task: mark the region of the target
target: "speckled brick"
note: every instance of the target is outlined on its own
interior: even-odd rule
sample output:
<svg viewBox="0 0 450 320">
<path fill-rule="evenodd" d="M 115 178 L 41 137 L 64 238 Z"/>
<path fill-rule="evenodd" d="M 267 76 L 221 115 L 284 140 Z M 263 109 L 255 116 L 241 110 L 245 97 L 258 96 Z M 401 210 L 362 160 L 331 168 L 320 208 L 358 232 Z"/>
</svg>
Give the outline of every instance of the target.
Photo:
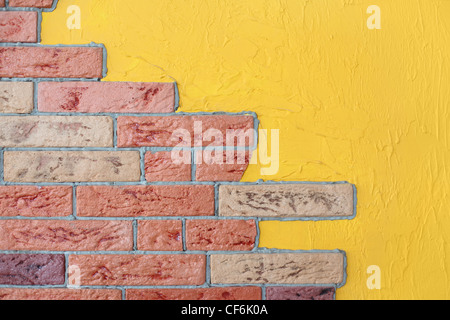
<svg viewBox="0 0 450 320">
<path fill-rule="evenodd" d="M 145 176 L 147 181 L 152 182 L 156 181 L 173 182 L 190 181 L 192 180 L 191 165 L 191 152 L 184 150 L 185 151 L 172 151 L 180 153 L 173 160 L 171 151 L 154 152 L 156 153 L 148 152 L 145 155 Z"/>
<path fill-rule="evenodd" d="M 206 146 L 232 146 L 236 145 L 243 146 L 253 145 L 253 135 L 250 133 L 250 139 L 243 140 L 238 143 L 225 144 L 227 135 L 232 137 L 235 135 L 227 131 L 240 130 L 244 132 L 253 129 L 253 117 L 249 116 L 215 115 L 209 116 L 175 116 L 163 117 L 159 116 L 147 117 L 134 117 L 126 116 L 118 118 L 118 147 L 155 147 Z M 214 137 L 209 137 L 209 133 L 213 132 L 213 130 L 222 138 L 216 141 Z M 196 131 L 194 126 L 198 127 Z M 194 143 L 198 140 L 198 144 Z"/>
<path fill-rule="evenodd" d="M 334 300 L 335 288 L 331 287 L 268 287 L 266 290 L 266 299 L 269 300 Z"/>
<path fill-rule="evenodd" d="M 13 78 L 28 78 L 102 78 L 103 66 L 103 49 L 99 47 L 0 47 L 0 77 Z"/>
<path fill-rule="evenodd" d="M 50 186 L 46 187 L 30 186 L 0 186 L 0 216 L 5 217 L 13 217 L 17 216 L 28 217 L 62 217 L 72 215 L 72 187 L 68 186 Z"/>
<path fill-rule="evenodd" d="M 47 8 L 51 8 L 54 0 L 10 0 L 9 2 L 9 6 L 12 7 L 28 7 Z"/>
<path fill-rule="evenodd" d="M 94 113 L 170 113 L 175 111 L 175 89 L 173 83 L 98 82 L 41 82 L 38 86 L 38 105 L 39 111 L 46 112 L 71 112 Z"/>
<path fill-rule="evenodd" d="M 229 251 L 233 250 L 238 251 L 252 250 L 255 245 L 255 241 L 257 233 L 255 220 L 220 220 L 216 221 L 212 220 L 188 220 L 186 223 L 186 245 L 188 250 L 202 250 L 207 251 L 218 250 Z"/>
<path fill-rule="evenodd" d="M 0 290 L 0 300 L 61 300 L 65 301 L 76 300 L 122 300 L 122 294 L 121 290 L 111 289 L 18 289 L 16 288 L 12 289 L 4 288 Z"/>
<path fill-rule="evenodd" d="M 140 155 L 138 151 L 26 151 L 6 151 L 4 154 L 4 180 L 11 182 L 112 182 L 116 181 L 131 182 L 140 180 Z"/>
<path fill-rule="evenodd" d="M 183 251 L 182 232 L 182 222 L 179 220 L 155 220 L 153 221 L 139 221 L 138 226 L 137 249 L 143 251 Z"/>
<path fill-rule="evenodd" d="M 0 147 L 35 147 L 39 148 L 52 147 L 113 147 L 113 122 L 112 118 L 99 116 L 94 117 L 58 116 L 8 116 L 4 117 L 0 117 Z"/>
<path fill-rule="evenodd" d="M 53 251 L 125 251 L 133 249 L 133 233 L 131 221 L 59 221 L 37 220 L 2 220 L 0 223 L 0 247 L 4 250 L 21 250 L 38 251 L 40 250 Z"/>
<path fill-rule="evenodd" d="M 222 185 L 219 189 L 219 216 L 279 217 L 349 217 L 354 215 L 354 192 L 353 185 L 349 184 L 263 184 L 259 185 Z"/>
<path fill-rule="evenodd" d="M 196 153 L 196 181 L 240 181 L 248 167 L 250 160 L 250 156 L 249 151 L 244 151 L 230 150 L 223 152 L 218 152 L 205 150 L 205 151 Z"/>
<path fill-rule="evenodd" d="M 215 288 L 182 289 L 130 289 L 126 290 L 126 300 L 191 300 L 193 301 L 198 300 L 226 300 L 230 301 L 235 300 L 240 301 L 261 300 L 261 288 L 257 287 L 220 287 Z"/>
<path fill-rule="evenodd" d="M 38 17 L 37 12 L 31 12 L 13 11 L 9 12 L 3 11 L 0 14 L 0 42 L 19 42 L 28 43 L 37 42 L 37 25 Z"/>
<path fill-rule="evenodd" d="M 80 277 L 81 285 L 89 285 L 93 286 L 102 285 L 151 286 L 149 285 L 163 286 L 186 285 L 201 285 L 205 283 L 206 265 L 206 256 L 202 255 L 71 255 L 69 258 L 69 266 L 78 266 L 81 272 Z"/>
<path fill-rule="evenodd" d="M 209 216 L 214 215 L 214 187 L 209 185 L 202 186 L 198 185 L 169 185 L 167 186 L 160 185 L 156 186 L 82 186 L 77 188 L 77 200 L 78 198 L 77 210 L 78 216 L 91 217 L 138 217 L 161 216 Z"/>
<path fill-rule="evenodd" d="M 245 254 L 223 255 L 211 255 L 211 281 L 215 284 L 234 284 L 238 283 L 247 284 L 338 284 L 343 281 L 344 269 L 344 255 L 340 253 L 281 253 L 276 254 Z"/>
<path fill-rule="evenodd" d="M 38 255 L 40 254 L 0 254 L 0 285 L 62 285 L 65 281 L 65 259 L 64 255 L 44 254 Z"/>
<path fill-rule="evenodd" d="M 34 93 L 33 84 L 32 82 L 0 82 L 0 113 L 12 113 L 22 114 L 29 113 L 32 111 L 34 104 L 33 97 Z"/>
</svg>

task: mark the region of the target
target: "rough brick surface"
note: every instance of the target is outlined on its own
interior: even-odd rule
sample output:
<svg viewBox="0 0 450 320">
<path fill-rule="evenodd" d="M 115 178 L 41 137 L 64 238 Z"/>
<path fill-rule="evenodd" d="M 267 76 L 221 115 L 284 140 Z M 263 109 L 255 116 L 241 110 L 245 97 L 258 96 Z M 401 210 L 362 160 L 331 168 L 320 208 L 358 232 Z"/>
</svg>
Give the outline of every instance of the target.
<svg viewBox="0 0 450 320">
<path fill-rule="evenodd" d="M 2 11 L 0 14 L 0 42 L 37 42 L 37 23 L 38 17 L 37 12 L 23 12 L 19 11 L 9 12 Z"/>
<path fill-rule="evenodd" d="M 81 285 L 128 285 L 132 286 L 161 285 L 165 286 L 182 285 L 202 285 L 205 281 L 205 277 L 206 257 L 202 255 L 71 255 L 69 258 L 69 266 L 79 266 L 81 273 Z"/>
<path fill-rule="evenodd" d="M 221 185 L 219 191 L 219 214 L 222 216 L 248 216 L 271 217 L 348 217 L 354 215 L 354 192 L 352 184 L 329 184 L 325 185 L 317 184 L 289 184 L 285 185 L 273 184 L 267 184 L 265 185 Z"/>
<path fill-rule="evenodd" d="M 99 116 L 95 117 L 55 116 L 31 116 L 27 117 L 17 116 L 0 117 L 0 146 L 3 147 L 113 147 L 113 123 L 112 118 Z"/>
<path fill-rule="evenodd" d="M 28 7 L 47 8 L 51 8 L 54 0 L 10 0 L 9 2 L 9 6 L 12 7 Z"/>
<path fill-rule="evenodd" d="M 237 283 L 260 284 L 268 283 L 273 284 L 337 284 L 343 282 L 344 266 L 344 256 L 340 253 L 295 253 L 290 254 L 267 254 L 211 255 L 211 279 L 212 283 L 216 283 L 233 284 Z"/>
<path fill-rule="evenodd" d="M 29 82 L 0 82 L 0 113 L 14 113 L 21 114 L 30 113 L 33 108 L 33 83 Z"/>
<path fill-rule="evenodd" d="M 138 228 L 138 233 L 137 244 L 138 250 L 147 251 L 183 251 L 182 232 L 182 222 L 178 220 L 155 220 L 153 221 L 139 221 Z"/>
<path fill-rule="evenodd" d="M 266 289 L 266 299 L 269 300 L 334 300 L 335 288 L 331 287 L 270 287 Z"/>
<path fill-rule="evenodd" d="M 4 250 L 23 250 L 36 251 L 40 250 L 57 251 L 94 251 L 98 250 L 125 251 L 133 249 L 132 221 L 56 221 L 34 220 L 2 220 L 0 223 L 0 247 Z"/>
<path fill-rule="evenodd" d="M 37 289 L 16 289 L 0 289 L 0 300 L 72 300 L 122 300 L 122 294 L 121 290 L 109 289 Z"/>
<path fill-rule="evenodd" d="M 39 110 L 45 112 L 72 112 L 95 113 L 103 112 L 116 113 L 167 113 L 174 112 L 175 100 L 175 89 L 173 83 L 141 83 L 119 82 L 41 82 L 38 87 L 38 92 Z"/>
<path fill-rule="evenodd" d="M 125 181 L 139 181 L 140 177 L 140 157 L 139 152 L 129 151 L 112 152 L 100 151 L 91 151 L 87 152 L 77 151 L 32 151 L 34 152 L 23 151 L 17 152 L 9 151 L 4 153 L 4 177 L 6 181 L 23 182 L 76 182 L 91 181 L 96 182 Z"/>
<path fill-rule="evenodd" d="M 33 78 L 102 78 L 103 66 L 103 49 L 98 47 L 0 47 L 0 77 L 15 78 L 24 78 L 28 77 Z"/>
<path fill-rule="evenodd" d="M 207 216 L 214 215 L 214 187 L 209 185 L 201 186 L 178 185 L 168 186 L 161 186 L 89 186 L 77 187 L 77 195 L 78 203 L 77 208 L 78 216 L 93 217 L 137 217 L 160 216 Z"/>
<path fill-rule="evenodd" d="M 132 117 L 126 116 L 118 118 L 118 143 L 119 147 L 165 147 L 188 146 L 194 146 L 196 141 L 200 142 L 196 146 L 226 146 L 227 130 L 248 130 L 253 129 L 253 117 L 248 116 L 215 115 L 213 116 L 177 116 L 163 117 L 159 116 L 149 117 Z M 222 137 L 222 140 L 217 140 L 208 134 L 208 130 L 217 130 L 217 135 Z M 253 144 L 253 138 L 251 138 L 234 145 L 244 146 Z M 195 130 L 196 122 L 199 129 Z M 235 136 L 230 133 L 229 136 Z M 234 146 L 232 144 L 227 146 Z"/>
<path fill-rule="evenodd" d="M 196 181 L 240 181 L 248 167 L 250 160 L 249 151 L 243 151 L 236 152 L 236 150 L 230 150 L 223 152 L 218 152 L 212 151 L 212 152 L 205 150 L 206 151 L 196 153 Z"/>
<path fill-rule="evenodd" d="M 254 248 L 256 235 L 257 235 L 256 224 L 254 220 L 221 220 L 217 221 L 211 220 L 188 220 L 186 223 L 186 245 L 188 250 L 203 250 L 207 251 L 218 250 L 234 250 L 238 251 L 251 250 Z"/>
<path fill-rule="evenodd" d="M 68 186 L 45 187 L 29 186 L 0 186 L 0 216 L 5 217 L 12 217 L 16 216 L 29 217 L 60 217 L 72 215 L 72 187 Z"/>
<path fill-rule="evenodd" d="M 5 7 L 5 0 L 0 0 L 0 7 Z"/>
<path fill-rule="evenodd" d="M 261 288 L 255 287 L 223 287 L 219 288 L 209 288 L 187 289 L 132 289 L 126 290 L 126 299 L 129 300 L 206 300 L 239 300 L 243 301 L 248 300 L 261 300 Z M 1 297 L 1 290 L 0 295 Z"/>
<path fill-rule="evenodd" d="M 0 254 L 0 285 L 60 285 L 64 284 L 65 278 L 65 259 L 64 255 L 60 255 L 44 254 L 40 255 L 36 254 L 29 255 L 25 254 Z"/>
<path fill-rule="evenodd" d="M 192 181 L 191 164 L 191 151 L 179 151 L 172 151 L 180 154 L 173 159 L 172 158 L 172 152 L 168 151 L 156 152 L 157 153 L 147 152 L 145 155 L 145 174 L 146 180 L 150 182 L 159 181 L 169 182 L 182 181 Z"/>
</svg>

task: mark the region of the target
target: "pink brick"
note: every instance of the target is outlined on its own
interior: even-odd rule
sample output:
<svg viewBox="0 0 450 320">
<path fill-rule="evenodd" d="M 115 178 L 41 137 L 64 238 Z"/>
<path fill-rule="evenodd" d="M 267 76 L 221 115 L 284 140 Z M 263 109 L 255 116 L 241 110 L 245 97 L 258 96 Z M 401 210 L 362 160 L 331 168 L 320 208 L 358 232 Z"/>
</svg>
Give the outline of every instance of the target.
<svg viewBox="0 0 450 320">
<path fill-rule="evenodd" d="M 0 77 L 12 77 L 23 78 L 27 77 L 36 78 L 101 78 L 103 69 L 103 49 L 98 47 L 2 47 L 0 50 Z"/>
<path fill-rule="evenodd" d="M 24 12 L 20 11 L 8 12 L 2 11 L 0 14 L 0 42 L 37 42 L 37 12 Z"/>
<path fill-rule="evenodd" d="M 38 85 L 38 107 L 40 111 L 47 112 L 70 112 L 93 113 L 169 113 L 174 112 L 175 98 L 175 91 L 173 83 L 142 83 L 120 82 L 43 82 Z"/>
<path fill-rule="evenodd" d="M 214 187 L 207 185 L 203 186 L 183 185 L 165 186 L 159 185 L 157 186 L 82 186 L 77 188 L 77 212 L 78 216 L 92 217 L 138 217 L 161 216 L 209 216 L 214 215 Z"/>
<path fill-rule="evenodd" d="M 126 290 L 126 299 L 129 300 L 205 300 L 230 300 L 228 301 L 237 300 L 261 300 L 262 296 L 261 292 L 261 288 L 255 287 L 216 287 L 214 288 L 182 289 L 132 289 Z"/>
<path fill-rule="evenodd" d="M 220 220 L 216 221 L 212 220 L 188 220 L 186 223 L 186 245 L 188 250 L 201 250 L 205 251 L 220 250 L 237 251 L 252 250 L 255 245 L 255 241 L 257 233 L 255 221 L 253 220 Z"/>
<path fill-rule="evenodd" d="M 266 294 L 267 300 L 334 300 L 335 288 L 331 287 L 268 287 L 266 290 Z"/>
<path fill-rule="evenodd" d="M 0 186 L 0 216 L 7 217 L 19 216 L 28 217 L 60 217 L 72 215 L 72 187 L 66 186 L 48 187 L 26 186 Z"/>
<path fill-rule="evenodd" d="M 216 156 L 215 150 L 208 154 L 208 150 L 204 150 L 202 153 L 196 152 L 196 181 L 240 181 L 248 167 L 250 160 L 250 155 L 249 151 L 241 152 L 243 151 L 230 150 L 226 151 L 221 154 Z M 232 154 L 227 157 L 227 152 Z"/>
<path fill-rule="evenodd" d="M 12 7 L 30 7 L 47 8 L 51 8 L 53 3 L 53 0 L 10 0 L 9 2 L 9 6 Z"/>
<path fill-rule="evenodd" d="M 173 182 L 174 181 L 191 181 L 191 152 L 187 150 L 179 151 L 181 153 L 179 160 L 178 158 L 172 159 L 172 153 L 171 151 L 151 153 L 153 152 L 147 152 L 145 156 L 145 174 L 146 180 L 150 182 L 157 181 Z M 178 151 L 172 151 L 177 153 Z M 183 156 L 182 152 L 185 152 Z"/>
<path fill-rule="evenodd" d="M 206 257 L 203 255 L 189 255 L 180 254 L 176 255 L 71 255 L 69 258 L 69 266 L 78 266 L 81 272 L 80 277 L 81 285 L 90 285 L 94 286 L 103 285 L 107 285 L 148 286 L 152 285 L 163 286 L 186 285 L 200 285 L 204 284 L 206 276 Z"/>
<path fill-rule="evenodd" d="M 0 300 L 55 300 L 59 301 L 64 300 L 64 301 L 79 300 L 122 300 L 122 294 L 121 290 L 111 289 L 39 289 L 20 289 L 16 288 L 12 289 L 4 288 L 0 290 Z"/>
<path fill-rule="evenodd" d="M 237 143 L 232 143 L 230 146 L 238 145 L 243 146 L 253 145 L 253 117 L 249 116 L 215 115 L 210 116 L 176 116 L 160 117 L 156 116 L 152 117 L 118 117 L 118 147 L 162 147 L 193 146 L 197 140 L 199 145 L 204 146 L 219 146 L 226 145 L 226 138 L 232 136 L 231 131 L 238 132 L 239 129 L 244 138 L 244 133 L 249 133 L 249 139 L 245 139 Z M 212 135 L 212 128 L 221 137 L 222 141 L 215 140 L 215 135 Z M 196 124 L 198 127 L 197 131 L 193 129 Z M 179 130 L 183 131 L 181 134 Z"/>
<path fill-rule="evenodd" d="M 56 251 L 127 251 L 133 249 L 133 242 L 132 221 L 59 221 L 37 220 L 2 220 L 0 223 L 0 247 L 3 250 L 24 250 L 37 251 L 41 250 Z"/>
<path fill-rule="evenodd" d="M 154 221 L 140 221 L 138 225 L 138 250 L 147 251 L 183 251 L 182 234 L 182 222 L 178 220 L 156 220 Z"/>
</svg>

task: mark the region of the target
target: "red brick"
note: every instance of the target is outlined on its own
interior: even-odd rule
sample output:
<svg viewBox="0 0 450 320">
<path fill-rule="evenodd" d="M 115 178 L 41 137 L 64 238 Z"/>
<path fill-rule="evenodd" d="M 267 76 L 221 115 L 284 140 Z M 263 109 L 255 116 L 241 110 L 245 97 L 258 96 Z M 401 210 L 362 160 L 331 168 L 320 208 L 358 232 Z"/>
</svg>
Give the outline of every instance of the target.
<svg viewBox="0 0 450 320">
<path fill-rule="evenodd" d="M 165 186 L 160 185 L 156 186 L 83 186 L 77 188 L 77 212 L 78 216 L 93 217 L 137 217 L 160 216 L 209 216 L 214 215 L 214 187 L 209 185 L 201 186 L 177 185 L 179 186 Z"/>
<path fill-rule="evenodd" d="M 23 78 L 27 77 L 36 78 L 102 78 L 103 63 L 103 49 L 98 47 L 2 47 L 0 50 L 0 77 L 12 77 Z"/>
<path fill-rule="evenodd" d="M 65 281 L 65 259 L 64 255 L 46 254 L 0 254 L 0 285 L 62 285 Z"/>
<path fill-rule="evenodd" d="M 38 107 L 40 111 L 49 112 L 113 113 L 169 113 L 174 112 L 175 98 L 175 91 L 173 83 L 143 83 L 121 82 L 43 82 L 38 85 Z"/>
<path fill-rule="evenodd" d="M 0 216 L 7 217 L 19 216 L 28 217 L 60 217 L 72 215 L 72 187 L 68 186 L 47 187 L 27 186 L 0 186 Z"/>
<path fill-rule="evenodd" d="M 133 249 L 133 242 L 132 221 L 66 221 L 20 220 L 4 220 L 0 222 L 0 247 L 3 250 L 25 250 L 36 251 L 40 250 L 57 251 L 91 251 L 100 250 L 104 251 L 108 250 L 115 251 L 121 250 L 126 251 Z"/>
<path fill-rule="evenodd" d="M 122 294 L 121 290 L 111 289 L 18 289 L 14 289 L 5 288 L 0 290 L 0 300 L 122 300 Z"/>
<path fill-rule="evenodd" d="M 9 2 L 9 6 L 12 7 L 30 7 L 47 8 L 51 8 L 53 3 L 53 0 L 10 0 Z"/>
<path fill-rule="evenodd" d="M 172 151 L 181 153 L 180 158 L 175 158 L 176 161 L 172 160 L 172 152 L 169 151 L 152 153 L 153 152 L 147 152 L 145 156 L 145 174 L 146 180 L 150 182 L 157 181 L 173 182 L 176 181 L 191 181 L 191 152 L 187 149 L 182 151 Z M 182 160 L 181 163 L 175 162 L 179 160 Z"/>
<path fill-rule="evenodd" d="M 193 146 L 198 139 L 200 146 L 221 146 L 226 144 L 227 130 L 242 130 L 244 131 L 253 129 L 253 117 L 249 116 L 215 115 L 211 116 L 173 116 L 163 117 L 159 116 L 145 117 L 118 117 L 118 147 L 160 147 Z M 211 141 L 200 141 L 203 140 L 208 140 L 208 130 L 216 129 L 223 139 L 222 141 L 216 141 L 211 137 Z M 253 145 L 253 135 L 250 135 L 251 139 L 232 144 L 230 146 L 237 145 L 244 146 Z M 194 126 L 200 122 L 202 127 L 197 130 L 202 133 L 203 137 L 195 134 Z M 186 134 L 185 136 L 178 131 L 175 135 L 176 130 L 183 130 Z"/>
<path fill-rule="evenodd" d="M 214 288 L 182 289 L 132 289 L 126 290 L 126 299 L 129 300 L 206 300 L 243 300 L 241 301 L 250 300 L 262 300 L 261 288 L 257 287 L 216 287 Z"/>
<path fill-rule="evenodd" d="M 138 250 L 147 251 L 183 251 L 182 234 L 182 222 L 178 220 L 156 220 L 154 221 L 140 221 L 138 225 L 138 235 L 137 242 Z"/>
<path fill-rule="evenodd" d="M 0 42 L 37 42 L 37 23 L 38 17 L 37 12 L 26 12 L 20 11 L 8 12 L 2 11 L 0 14 Z"/>
<path fill-rule="evenodd" d="M 0 0 L 0 7 L 5 7 L 5 0 Z"/>
<path fill-rule="evenodd" d="M 186 223 L 186 246 L 188 250 L 202 250 L 207 251 L 220 250 L 237 251 L 252 250 L 255 245 L 255 241 L 257 233 L 255 220 L 188 220 Z"/>
<path fill-rule="evenodd" d="M 216 152 L 212 150 L 211 155 L 207 155 L 208 150 L 204 150 L 202 153 L 196 152 L 196 181 L 240 181 L 248 167 L 250 160 L 249 150 L 242 153 L 242 151 L 230 150 L 224 151 L 222 156 L 218 155 L 216 158 Z M 226 153 L 231 153 L 231 154 L 228 158 Z"/>
<path fill-rule="evenodd" d="M 268 287 L 266 290 L 266 294 L 267 300 L 334 300 L 335 288 L 331 287 Z"/>
<path fill-rule="evenodd" d="M 206 257 L 203 255 L 191 255 L 179 254 L 177 255 L 71 255 L 69 258 L 69 266 L 78 266 L 81 272 L 80 277 L 81 285 L 121 285 L 134 286 L 157 285 L 169 286 L 180 285 L 200 285 L 204 284 L 206 275 Z"/>
</svg>

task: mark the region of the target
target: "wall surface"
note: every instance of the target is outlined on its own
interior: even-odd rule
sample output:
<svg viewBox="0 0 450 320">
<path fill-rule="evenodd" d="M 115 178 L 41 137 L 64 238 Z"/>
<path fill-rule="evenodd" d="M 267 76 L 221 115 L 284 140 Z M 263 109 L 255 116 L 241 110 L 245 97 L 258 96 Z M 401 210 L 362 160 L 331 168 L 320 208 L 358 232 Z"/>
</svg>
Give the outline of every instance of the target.
<svg viewBox="0 0 450 320">
<path fill-rule="evenodd" d="M 212 111 L 239 112 L 246 109 L 257 112 L 263 129 L 280 129 L 280 171 L 274 176 L 261 176 L 260 165 L 251 165 L 244 178 L 245 182 L 259 179 L 295 181 L 349 181 L 358 187 L 358 216 L 350 221 L 261 222 L 261 247 L 286 249 L 342 249 L 348 253 L 348 283 L 337 292 L 337 299 L 450 299 L 449 281 L 450 200 L 447 196 L 449 177 L 449 106 L 450 0 L 314 0 L 184 0 L 131 0 L 60 0 L 56 11 L 43 15 L 42 44 L 104 43 L 108 52 L 108 74 L 105 81 L 178 81 L 181 97 L 181 112 Z M 81 7 L 82 25 L 80 31 L 66 28 L 67 9 L 72 3 Z M 368 30 L 366 7 L 374 4 L 381 8 L 382 30 Z M 367 286 L 367 267 L 377 264 L 381 269 L 382 290 L 369 290 Z"/>
</svg>

